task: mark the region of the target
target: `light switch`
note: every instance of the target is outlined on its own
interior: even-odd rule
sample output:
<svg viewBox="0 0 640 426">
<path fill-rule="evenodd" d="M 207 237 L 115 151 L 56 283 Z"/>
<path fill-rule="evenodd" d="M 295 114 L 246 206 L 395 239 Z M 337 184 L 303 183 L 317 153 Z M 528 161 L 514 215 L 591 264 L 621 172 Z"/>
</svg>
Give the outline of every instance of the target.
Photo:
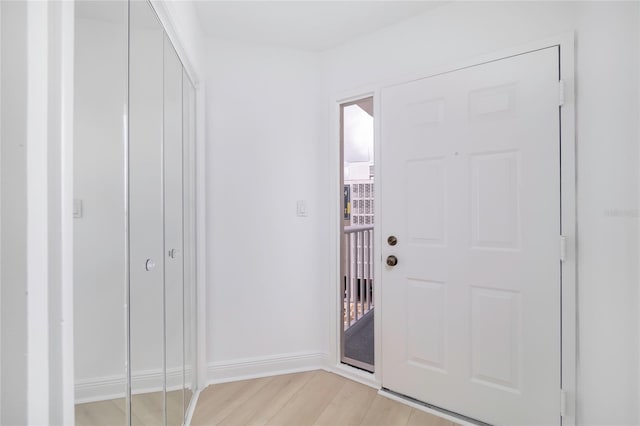
<svg viewBox="0 0 640 426">
<path fill-rule="evenodd" d="M 302 217 L 306 217 L 308 214 L 306 200 L 298 200 L 297 203 L 297 216 Z"/>
<path fill-rule="evenodd" d="M 83 201 L 80 199 L 74 199 L 73 206 L 73 217 L 76 218 L 82 218 L 83 216 Z"/>
</svg>

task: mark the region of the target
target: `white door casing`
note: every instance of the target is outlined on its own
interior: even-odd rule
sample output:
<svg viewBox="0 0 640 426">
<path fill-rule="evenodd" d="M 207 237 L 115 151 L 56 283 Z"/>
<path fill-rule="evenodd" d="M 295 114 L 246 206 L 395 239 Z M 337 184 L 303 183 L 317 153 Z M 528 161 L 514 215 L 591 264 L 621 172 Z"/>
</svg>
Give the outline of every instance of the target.
<svg viewBox="0 0 640 426">
<path fill-rule="evenodd" d="M 383 89 L 381 93 L 381 233 L 383 261 L 390 254 L 398 257 L 398 266 L 382 268 L 382 383 L 388 389 L 479 420 L 495 424 L 560 424 L 561 304 L 560 235 L 560 132 L 558 96 L 559 54 L 556 46 Z M 389 234 L 399 238 L 396 247 L 385 245 Z"/>
</svg>

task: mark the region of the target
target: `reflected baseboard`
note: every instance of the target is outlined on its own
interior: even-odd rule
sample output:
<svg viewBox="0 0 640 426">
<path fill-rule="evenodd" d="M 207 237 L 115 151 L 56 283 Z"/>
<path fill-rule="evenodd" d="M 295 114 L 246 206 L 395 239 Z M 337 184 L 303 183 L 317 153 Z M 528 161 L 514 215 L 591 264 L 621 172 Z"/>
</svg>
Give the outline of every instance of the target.
<svg viewBox="0 0 640 426">
<path fill-rule="evenodd" d="M 87 379 L 77 380 L 75 386 L 75 403 L 77 404 L 122 398 L 126 396 L 126 375 L 119 375 L 117 376 L 106 376 Z M 132 394 L 138 394 L 156 392 L 163 390 L 163 381 L 164 375 L 162 369 L 138 371 L 132 374 Z M 167 370 L 167 391 L 178 390 L 182 388 L 183 373 L 182 368 L 178 367 Z"/>
<path fill-rule="evenodd" d="M 314 352 L 307 352 L 303 353 L 291 353 L 272 356 L 238 359 L 220 362 L 208 363 L 207 376 L 208 384 L 215 384 L 256 378 L 277 375 L 293 373 L 318 369 L 325 369 L 328 364 L 328 356 L 326 353 Z"/>
<path fill-rule="evenodd" d="M 189 426 L 191 425 L 191 421 L 195 412 L 200 395 L 201 391 L 200 389 L 197 389 L 193 394 L 192 398 L 189 404 L 186 414 L 185 422 L 185 426 Z"/>
</svg>

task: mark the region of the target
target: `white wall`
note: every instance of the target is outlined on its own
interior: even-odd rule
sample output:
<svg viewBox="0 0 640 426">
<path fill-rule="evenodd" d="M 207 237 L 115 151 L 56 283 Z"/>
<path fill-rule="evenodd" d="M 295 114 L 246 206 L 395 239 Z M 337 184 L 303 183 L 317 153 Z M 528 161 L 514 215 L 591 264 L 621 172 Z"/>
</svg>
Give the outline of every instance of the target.
<svg viewBox="0 0 640 426">
<path fill-rule="evenodd" d="M 339 95 L 365 87 L 369 88 L 419 72 L 569 31 L 576 31 L 576 115 L 578 186 L 578 423 L 584 425 L 637 424 L 640 420 L 638 410 L 638 318 L 638 185 L 639 41 L 639 22 L 638 3 L 528 2 L 455 2 L 418 17 L 354 41 L 323 54 L 325 106 L 335 101 Z M 329 158 L 318 158 L 321 181 L 329 180 L 326 170 Z M 322 250 L 333 250 L 331 242 L 323 238 Z"/>
<path fill-rule="evenodd" d="M 26 218 L 27 203 L 26 192 L 26 150 L 27 112 L 26 93 L 27 89 L 26 68 L 27 64 L 26 45 L 27 8 L 25 3 L 15 2 L 1 2 L 1 9 L 1 74 L 2 80 L 0 85 L 1 97 L 1 187 L 2 204 L 1 223 L 1 302 L 0 334 L 2 351 L 0 372 L 2 379 L 0 383 L 1 424 L 27 424 L 27 360 L 25 356 L 27 349 L 27 314 L 26 281 L 27 277 L 26 238 L 27 227 Z"/>
<path fill-rule="evenodd" d="M 325 249 L 326 220 L 318 194 L 323 186 L 324 149 L 319 137 L 319 64 L 317 55 L 294 50 L 212 39 L 208 42 L 207 95 L 207 236 L 208 250 L 207 265 L 209 272 L 207 293 L 208 361 L 211 367 L 223 369 L 239 362 L 287 357 L 294 360 L 326 350 L 323 340 L 325 311 L 327 253 Z M 307 200 L 309 217 L 296 217 L 296 200 Z"/>
</svg>

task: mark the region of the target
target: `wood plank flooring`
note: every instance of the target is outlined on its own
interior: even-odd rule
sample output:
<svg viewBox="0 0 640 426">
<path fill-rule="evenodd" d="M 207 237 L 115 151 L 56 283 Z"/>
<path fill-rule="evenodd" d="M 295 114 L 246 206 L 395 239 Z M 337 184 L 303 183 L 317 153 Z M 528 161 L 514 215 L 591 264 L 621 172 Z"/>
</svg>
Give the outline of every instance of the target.
<svg viewBox="0 0 640 426">
<path fill-rule="evenodd" d="M 78 404 L 75 407 L 76 426 L 114 426 L 127 424 L 126 417 L 125 398 Z M 132 395 L 132 425 L 139 426 L 154 426 L 163 424 L 164 409 L 162 393 L 158 392 Z M 183 391 L 169 391 L 167 395 L 167 402 L 168 424 L 173 425 L 178 425 L 182 424 L 183 406 Z"/>
<path fill-rule="evenodd" d="M 191 424 L 195 426 L 214 425 L 253 425 L 298 426 L 315 425 L 338 426 L 358 425 L 369 426 L 456 426 L 456 424 L 378 395 L 376 390 L 334 374 L 318 370 L 215 385 L 210 386 L 201 392 Z"/>
</svg>

